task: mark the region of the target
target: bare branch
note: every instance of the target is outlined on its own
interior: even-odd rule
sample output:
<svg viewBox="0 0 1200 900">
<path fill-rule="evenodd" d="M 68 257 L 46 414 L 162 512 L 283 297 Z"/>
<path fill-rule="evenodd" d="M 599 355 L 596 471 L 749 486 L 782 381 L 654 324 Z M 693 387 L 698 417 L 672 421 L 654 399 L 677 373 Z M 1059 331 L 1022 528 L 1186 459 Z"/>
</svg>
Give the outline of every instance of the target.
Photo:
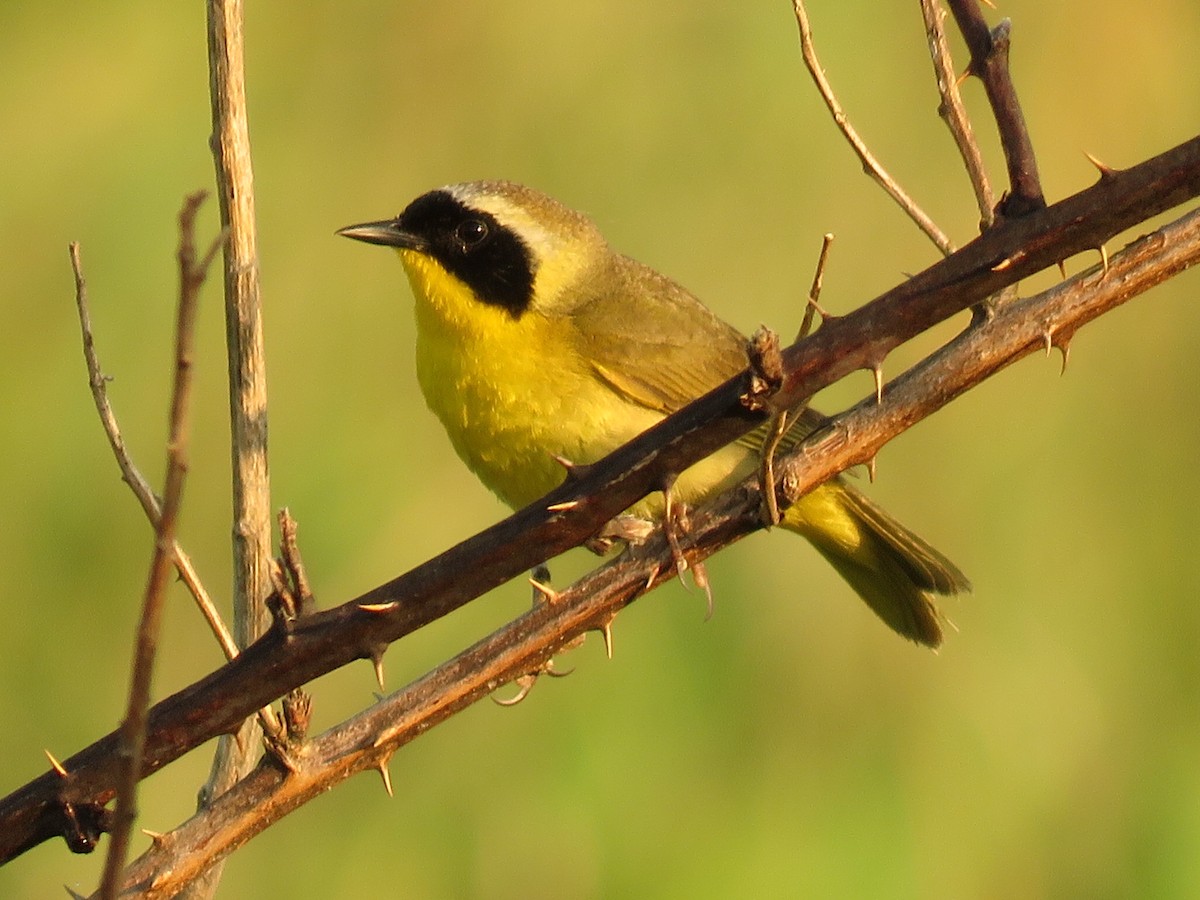
<svg viewBox="0 0 1200 900">
<path fill-rule="evenodd" d="M 988 27 L 977 0 L 947 0 L 971 54 L 968 72 L 982 79 L 996 121 L 1007 165 L 1010 183 L 1010 194 L 1000 202 L 999 213 L 1010 216 L 1022 216 L 1046 207 L 1032 144 L 1008 66 L 1011 24 L 1006 18 L 993 30 Z"/>
<path fill-rule="evenodd" d="M 271 589 L 271 507 L 267 455 L 267 399 L 262 314 L 259 286 L 253 182 L 244 78 L 244 0 L 207 0 L 207 20 L 210 90 L 213 130 L 211 138 L 222 224 L 230 233 L 224 256 L 226 333 L 229 370 L 233 492 L 234 633 L 238 646 L 247 646 L 264 632 L 267 622 L 266 599 Z M 234 739 L 220 739 L 209 779 L 202 792 L 201 805 L 225 790 L 250 768 L 261 733 L 253 721 L 245 721 Z M 191 900 L 212 896 L 221 876 L 218 868 L 188 892 Z"/>
<path fill-rule="evenodd" d="M 188 197 L 180 216 L 180 241 L 178 254 L 180 274 L 173 384 L 167 452 L 167 466 L 161 512 L 156 528 L 156 538 L 136 640 L 127 711 L 120 730 L 121 779 L 117 788 L 114 826 L 99 893 L 106 900 L 115 899 L 136 813 L 136 793 L 141 774 L 152 674 L 163 607 L 173 558 L 174 533 L 187 469 L 186 455 L 195 315 L 200 288 L 206 276 L 207 259 L 197 266 L 194 243 L 194 218 L 206 194 L 199 192 Z"/>
<path fill-rule="evenodd" d="M 976 138 L 962 102 L 959 86 L 944 28 L 945 12 L 939 0 L 920 0 L 930 53 L 940 97 L 938 112 L 950 131 L 962 159 L 974 192 L 981 219 L 981 232 L 994 222 L 994 197 Z"/>
<path fill-rule="evenodd" d="M 954 245 L 932 220 L 904 190 L 877 160 L 853 127 L 835 95 L 816 54 L 807 13 L 803 0 L 793 0 L 793 7 L 800 33 L 802 57 L 820 93 L 836 124 L 859 158 L 866 173 L 876 181 L 944 255 L 948 255 L 954 251 Z"/>
<path fill-rule="evenodd" d="M 123 438 L 118 421 L 107 394 L 108 377 L 104 375 L 96 352 L 87 292 L 78 243 L 71 243 L 70 252 L 76 287 L 76 299 L 82 334 L 82 341 L 92 395 L 105 432 L 125 482 L 129 485 L 151 524 L 157 529 L 161 516 L 161 503 L 145 478 L 133 462 Z M 194 567 L 189 556 L 177 541 L 172 541 L 172 557 L 181 579 L 185 584 L 221 647 L 226 659 L 231 659 L 238 652 L 233 639 Z"/>
</svg>

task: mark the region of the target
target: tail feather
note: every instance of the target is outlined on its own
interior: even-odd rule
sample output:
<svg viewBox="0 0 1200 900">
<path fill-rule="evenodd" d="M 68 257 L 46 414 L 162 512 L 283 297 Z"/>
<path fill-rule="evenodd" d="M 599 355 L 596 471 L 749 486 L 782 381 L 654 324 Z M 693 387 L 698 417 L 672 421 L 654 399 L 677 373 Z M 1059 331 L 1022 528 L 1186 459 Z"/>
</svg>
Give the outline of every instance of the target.
<svg viewBox="0 0 1200 900">
<path fill-rule="evenodd" d="M 783 525 L 804 535 L 886 624 L 905 638 L 930 647 L 938 647 L 942 640 L 941 616 L 933 597 L 970 591 L 968 578 L 946 557 L 858 491 L 838 480 L 817 489 L 786 510 Z"/>
</svg>

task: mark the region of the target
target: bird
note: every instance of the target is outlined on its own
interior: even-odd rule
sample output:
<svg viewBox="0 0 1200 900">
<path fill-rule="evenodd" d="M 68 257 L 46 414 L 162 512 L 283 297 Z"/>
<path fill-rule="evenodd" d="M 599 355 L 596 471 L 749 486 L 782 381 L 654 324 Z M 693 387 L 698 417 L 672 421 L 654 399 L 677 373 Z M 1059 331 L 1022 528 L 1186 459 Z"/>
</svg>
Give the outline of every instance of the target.
<svg viewBox="0 0 1200 900">
<path fill-rule="evenodd" d="M 415 299 L 417 379 L 427 405 L 440 421 L 459 457 L 500 500 L 515 509 L 531 504 L 565 479 L 564 460 L 583 465 L 597 460 L 747 367 L 746 338 L 675 281 L 611 247 L 591 218 L 538 191 L 511 181 L 461 182 L 431 190 L 414 199 L 397 217 L 344 227 L 336 234 L 397 251 Z M 840 476 L 819 486 L 782 511 L 780 526 L 806 538 L 886 625 L 908 640 L 936 649 L 944 637 L 936 597 L 970 591 L 970 581 L 955 564 Z M 692 465 L 672 484 L 672 498 L 687 505 L 702 502 L 756 471 L 761 461 L 764 428 Z M 804 407 L 784 437 L 784 445 L 795 443 L 825 420 L 819 413 Z M 647 518 L 661 513 L 665 502 L 645 497 L 628 513 Z"/>
</svg>

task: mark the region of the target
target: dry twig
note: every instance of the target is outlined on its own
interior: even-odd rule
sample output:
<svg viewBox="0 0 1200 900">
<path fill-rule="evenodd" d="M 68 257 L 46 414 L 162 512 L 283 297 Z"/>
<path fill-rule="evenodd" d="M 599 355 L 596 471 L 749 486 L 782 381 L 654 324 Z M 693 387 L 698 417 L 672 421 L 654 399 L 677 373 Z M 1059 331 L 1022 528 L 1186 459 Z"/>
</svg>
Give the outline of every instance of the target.
<svg viewBox="0 0 1200 900">
<path fill-rule="evenodd" d="M 802 58 L 837 126 L 861 161 L 864 171 L 879 184 L 945 256 L 955 251 L 953 243 L 876 159 L 852 125 L 836 97 L 817 57 L 807 13 L 803 0 L 793 0 L 793 7 L 800 34 Z"/>
<path fill-rule="evenodd" d="M 197 262 L 194 244 L 194 218 L 206 194 L 200 192 L 188 197 L 180 216 L 179 268 L 180 281 L 174 362 L 174 379 L 171 404 L 165 483 L 155 543 L 136 640 L 127 712 L 120 730 L 121 781 L 117 789 L 114 823 L 99 894 L 106 900 L 115 898 L 136 814 L 136 793 L 141 774 L 152 674 L 163 607 L 173 558 L 174 535 L 185 479 L 194 323 L 198 297 L 209 264 L 222 243 L 220 237 Z"/>
<path fill-rule="evenodd" d="M 224 256 L 225 314 L 229 375 L 233 484 L 234 635 L 238 646 L 246 647 L 264 632 L 268 620 L 265 601 L 272 588 L 271 510 L 267 456 L 267 400 L 262 315 L 259 286 L 253 182 L 245 89 L 243 0 L 209 0 L 206 5 L 213 151 L 222 224 L 230 233 Z M 232 739 L 226 735 L 219 741 L 210 776 L 202 792 L 201 806 L 227 789 L 253 765 L 261 733 L 253 720 L 246 720 Z M 189 900 L 199 900 L 214 894 L 221 874 L 217 867 L 189 890 Z"/>
<path fill-rule="evenodd" d="M 970 121 L 963 105 L 944 26 L 946 12 L 938 0 L 921 0 L 921 7 L 936 81 L 941 99 L 937 112 L 950 131 L 962 160 L 974 192 L 981 219 L 981 231 L 990 226 L 994 220 L 994 195 Z"/>
<path fill-rule="evenodd" d="M 1004 19 L 994 30 L 988 27 L 977 0 L 948 0 L 951 10 L 964 37 L 971 55 L 968 72 L 982 80 L 996 121 L 1009 175 L 1010 189 L 1008 196 L 1001 200 L 998 211 L 1006 216 L 1023 216 L 1046 206 L 1032 143 L 1008 68 L 1011 23 Z"/>
<path fill-rule="evenodd" d="M 82 342 L 92 396 L 104 430 L 124 480 L 128 484 L 153 527 L 157 529 L 161 516 L 161 502 L 133 461 L 126 445 L 117 419 L 107 394 L 108 377 L 104 375 L 96 352 L 86 285 L 81 262 L 79 244 L 72 242 L 69 247 L 76 286 L 76 299 L 82 334 Z M 171 551 L 177 570 L 221 647 L 226 659 L 231 659 L 238 652 L 233 639 L 187 554 L 177 541 L 173 541 Z"/>
</svg>

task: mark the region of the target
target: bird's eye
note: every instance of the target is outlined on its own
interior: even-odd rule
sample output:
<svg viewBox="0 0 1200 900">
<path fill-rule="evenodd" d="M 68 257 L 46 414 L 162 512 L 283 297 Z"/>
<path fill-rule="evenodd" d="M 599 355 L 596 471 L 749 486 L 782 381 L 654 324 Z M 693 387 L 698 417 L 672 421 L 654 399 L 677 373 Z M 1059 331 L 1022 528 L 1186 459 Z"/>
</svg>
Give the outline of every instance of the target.
<svg viewBox="0 0 1200 900">
<path fill-rule="evenodd" d="M 455 239 L 464 251 L 469 251 L 481 243 L 489 235 L 489 229 L 487 223 L 478 219 L 469 219 L 456 226 L 454 233 Z"/>
</svg>

